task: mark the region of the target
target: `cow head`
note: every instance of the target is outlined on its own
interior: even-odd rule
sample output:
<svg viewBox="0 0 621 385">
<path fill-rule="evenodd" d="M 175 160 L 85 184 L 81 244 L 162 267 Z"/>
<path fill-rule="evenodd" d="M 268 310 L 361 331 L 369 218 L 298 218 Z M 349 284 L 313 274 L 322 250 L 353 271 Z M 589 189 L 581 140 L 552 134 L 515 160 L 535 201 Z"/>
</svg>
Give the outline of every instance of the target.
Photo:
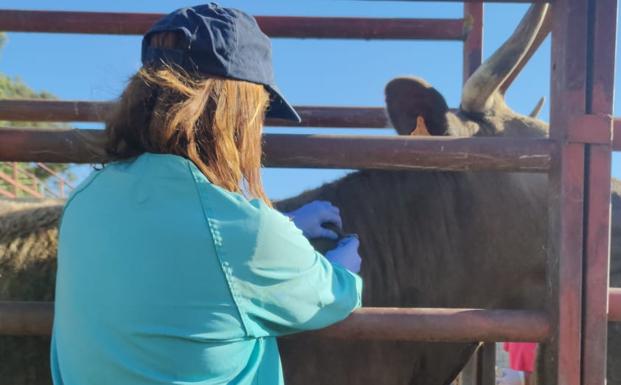
<svg viewBox="0 0 621 385">
<path fill-rule="evenodd" d="M 540 137 L 547 135 L 548 125 L 536 117 L 543 103 L 542 99 L 529 116 L 519 114 L 511 110 L 504 101 L 504 93 L 512 81 L 549 31 L 549 6 L 545 4 L 534 4 L 528 11 L 511 37 L 485 62 L 480 66 L 464 85 L 460 107 L 454 110 L 449 109 L 443 96 L 434 88 L 422 79 L 411 77 L 397 78 L 388 83 L 385 90 L 388 115 L 399 135 L 422 135 Z"/>
</svg>

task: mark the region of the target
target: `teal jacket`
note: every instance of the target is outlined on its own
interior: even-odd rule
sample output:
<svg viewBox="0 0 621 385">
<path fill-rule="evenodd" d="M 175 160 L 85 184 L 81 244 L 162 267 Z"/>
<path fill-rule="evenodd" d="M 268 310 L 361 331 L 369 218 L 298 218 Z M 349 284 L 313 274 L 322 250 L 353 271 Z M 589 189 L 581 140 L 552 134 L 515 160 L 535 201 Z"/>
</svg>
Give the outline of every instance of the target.
<svg viewBox="0 0 621 385">
<path fill-rule="evenodd" d="M 55 311 L 51 352 L 52 375 L 55 385 L 256 384 L 283 384 L 282 370 L 275 336 L 321 328 L 343 319 L 360 305 L 362 281 L 358 276 L 337 265 L 333 265 L 314 249 L 289 219 L 259 200 L 250 200 L 210 183 L 191 161 L 175 155 L 146 153 L 130 161 L 113 162 L 90 175 L 71 195 L 64 208 L 59 237 Z"/>
</svg>

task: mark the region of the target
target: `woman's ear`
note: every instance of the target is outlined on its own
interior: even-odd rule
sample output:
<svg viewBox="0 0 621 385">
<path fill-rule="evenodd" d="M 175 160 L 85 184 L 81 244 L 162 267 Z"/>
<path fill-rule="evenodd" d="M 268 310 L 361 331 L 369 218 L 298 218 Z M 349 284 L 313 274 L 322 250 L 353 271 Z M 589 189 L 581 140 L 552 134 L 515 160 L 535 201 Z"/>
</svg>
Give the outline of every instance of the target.
<svg viewBox="0 0 621 385">
<path fill-rule="evenodd" d="M 445 100 L 438 91 L 422 79 L 409 77 L 395 79 L 388 83 L 385 90 L 387 109 L 389 117 L 398 133 L 402 135 L 433 135 L 438 136 L 445 135 L 448 130 L 446 114 L 449 110 Z"/>
</svg>

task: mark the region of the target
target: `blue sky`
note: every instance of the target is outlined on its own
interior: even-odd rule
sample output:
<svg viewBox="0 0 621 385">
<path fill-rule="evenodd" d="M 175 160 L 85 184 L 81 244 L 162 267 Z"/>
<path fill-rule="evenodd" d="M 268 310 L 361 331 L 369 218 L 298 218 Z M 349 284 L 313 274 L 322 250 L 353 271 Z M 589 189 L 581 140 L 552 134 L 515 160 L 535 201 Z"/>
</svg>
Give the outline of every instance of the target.
<svg viewBox="0 0 621 385">
<path fill-rule="evenodd" d="M 461 42 L 415 41 L 381 41 L 294 39 L 275 39 L 273 43 L 275 72 L 279 86 L 293 104 L 306 105 L 380 106 L 383 102 L 383 87 L 393 77 L 407 75 L 421 76 L 435 86 L 444 96 L 450 106 L 458 106 L 461 89 L 462 47 Z M 47 90 L 62 99 L 85 100 L 109 100 L 118 97 L 128 78 L 140 67 L 140 36 L 9 33 L 7 43 L 0 57 L 0 72 L 19 77 L 36 90 Z M 458 3 L 424 3 L 376 1 L 314 0 L 220 0 L 221 5 L 239 8 L 256 15 L 345 16 L 376 17 L 458 18 L 462 15 L 462 5 Z M 45 1 L 37 0 L 4 0 L 0 7 L 7 9 L 140 12 L 168 12 L 185 4 L 176 1 L 164 0 L 121 1 L 117 0 L 98 1 L 68 0 Z M 549 95 L 549 38 L 542 46 L 507 93 L 508 104 L 518 112 L 528 114 L 540 97 Z M 275 199 L 287 197 L 343 175 L 346 170 L 310 170 L 268 169 L 263 173 L 268 194 Z M 489 56 L 511 33 L 528 7 L 523 4 L 486 4 L 484 24 L 484 57 Z M 334 130 L 320 132 L 339 133 L 388 133 L 380 130 Z M 615 155 L 612 174 L 621 178 L 621 156 Z M 313 130 L 266 128 L 266 132 L 318 132 Z M 76 122 L 75 127 L 98 127 L 90 124 Z M 540 116 L 548 121 L 548 104 Z M 620 111 L 618 99 L 615 104 L 616 111 Z M 83 168 L 79 171 L 82 176 L 88 171 Z"/>
</svg>

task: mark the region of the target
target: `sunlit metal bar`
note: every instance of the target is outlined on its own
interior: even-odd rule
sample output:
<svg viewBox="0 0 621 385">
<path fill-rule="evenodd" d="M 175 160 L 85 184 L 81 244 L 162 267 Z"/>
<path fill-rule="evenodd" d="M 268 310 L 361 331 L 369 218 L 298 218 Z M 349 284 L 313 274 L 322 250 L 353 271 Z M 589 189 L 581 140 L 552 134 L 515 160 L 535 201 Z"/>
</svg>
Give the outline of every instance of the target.
<svg viewBox="0 0 621 385">
<path fill-rule="evenodd" d="M 345 320 L 328 328 L 310 333 L 322 337 L 345 339 L 357 339 L 378 340 L 467 342 L 472 341 L 545 341 L 550 329 L 545 314 L 533 311 L 505 310 L 459 309 L 401 308 L 363 308 L 356 311 Z M 0 302 L 0 334 L 13 335 L 50 335 L 53 316 L 53 302 Z"/>
<path fill-rule="evenodd" d="M 615 322 L 621 322 L 621 288 L 609 288 L 609 301 L 608 320 Z"/>
<path fill-rule="evenodd" d="M 550 154 L 554 147 L 553 142 L 546 139 L 537 140 L 531 139 L 426 137 L 422 138 L 387 136 L 380 137 L 341 135 L 266 135 L 265 146 L 265 165 L 275 167 L 330 168 L 366 169 L 470 171 L 481 170 L 543 172 L 547 171 L 550 165 Z"/>
<path fill-rule="evenodd" d="M 264 139 L 265 165 L 270 167 L 370 169 L 412 170 L 445 170 L 454 171 L 479 170 L 546 172 L 550 165 L 550 154 L 555 147 L 552 141 L 545 139 L 426 137 L 422 138 L 389 136 L 313 135 L 265 134 Z M 103 134 L 102 130 L 48 129 L 0 128 L 0 161 L 29 161 L 75 163 L 96 163 L 103 160 Z"/>
<path fill-rule="evenodd" d="M 0 120 L 11 121 L 39 121 L 62 122 L 80 121 L 85 122 L 97 122 L 102 121 L 113 106 L 112 102 L 61 101 L 33 99 L 0 100 Z M 295 106 L 302 119 L 301 124 L 279 119 L 268 119 L 265 125 L 274 126 L 319 127 L 358 128 L 387 128 L 391 127 L 383 107 L 339 107 L 317 106 Z"/>
<path fill-rule="evenodd" d="M 256 18 L 262 30 L 272 38 L 329 38 L 352 39 L 414 39 L 437 40 L 464 40 L 467 33 L 462 19 L 425 19 L 325 17 L 301 17 L 257 16 Z M 40 11 L 12 10 L 0 10 L 0 31 L 25 32 L 70 33 L 93 34 L 141 35 L 164 14 L 93 12 Z"/>
<path fill-rule="evenodd" d="M 52 317 L 52 303 L 42 302 L 0 302 L 0 334 L 25 335 L 49 334 Z M 421 319 L 448 322 L 448 318 L 460 315 L 462 321 L 466 316 L 470 319 L 481 319 L 481 310 L 437 309 L 413 309 L 416 317 L 421 317 Z M 610 288 L 609 301 L 609 322 L 621 322 L 621 288 Z M 355 314 L 369 314 L 375 317 L 379 314 L 387 314 L 391 317 L 395 317 L 396 312 L 404 309 L 377 309 L 363 308 Z M 438 339 L 440 335 L 445 337 L 454 331 L 449 330 L 452 326 L 444 324 L 443 327 L 450 328 L 440 333 L 442 326 L 436 325 L 438 329 L 430 338 Z M 327 335 L 338 337 L 342 327 L 348 325 L 336 325 L 326 331 Z M 543 329 L 533 332 L 543 339 L 547 333 L 544 329 L 548 328 L 538 321 L 534 321 L 537 326 Z M 533 314 L 537 319 L 541 318 L 534 313 L 527 312 L 513 312 L 522 316 L 526 313 L 527 321 L 531 323 Z M 359 325 L 363 323 L 356 319 L 356 315 L 347 320 L 353 325 Z M 518 341 L 517 335 L 513 335 L 506 340 Z M 522 334 L 511 329 L 512 326 L 502 333 L 513 331 L 517 334 Z M 517 321 L 511 321 L 519 324 L 521 328 L 525 326 Z M 488 311 L 490 316 L 494 314 L 493 311 Z M 371 317 L 364 322 L 371 322 Z M 473 333 L 472 339 L 476 338 Z M 528 339 L 523 335 L 524 340 Z"/>
</svg>

